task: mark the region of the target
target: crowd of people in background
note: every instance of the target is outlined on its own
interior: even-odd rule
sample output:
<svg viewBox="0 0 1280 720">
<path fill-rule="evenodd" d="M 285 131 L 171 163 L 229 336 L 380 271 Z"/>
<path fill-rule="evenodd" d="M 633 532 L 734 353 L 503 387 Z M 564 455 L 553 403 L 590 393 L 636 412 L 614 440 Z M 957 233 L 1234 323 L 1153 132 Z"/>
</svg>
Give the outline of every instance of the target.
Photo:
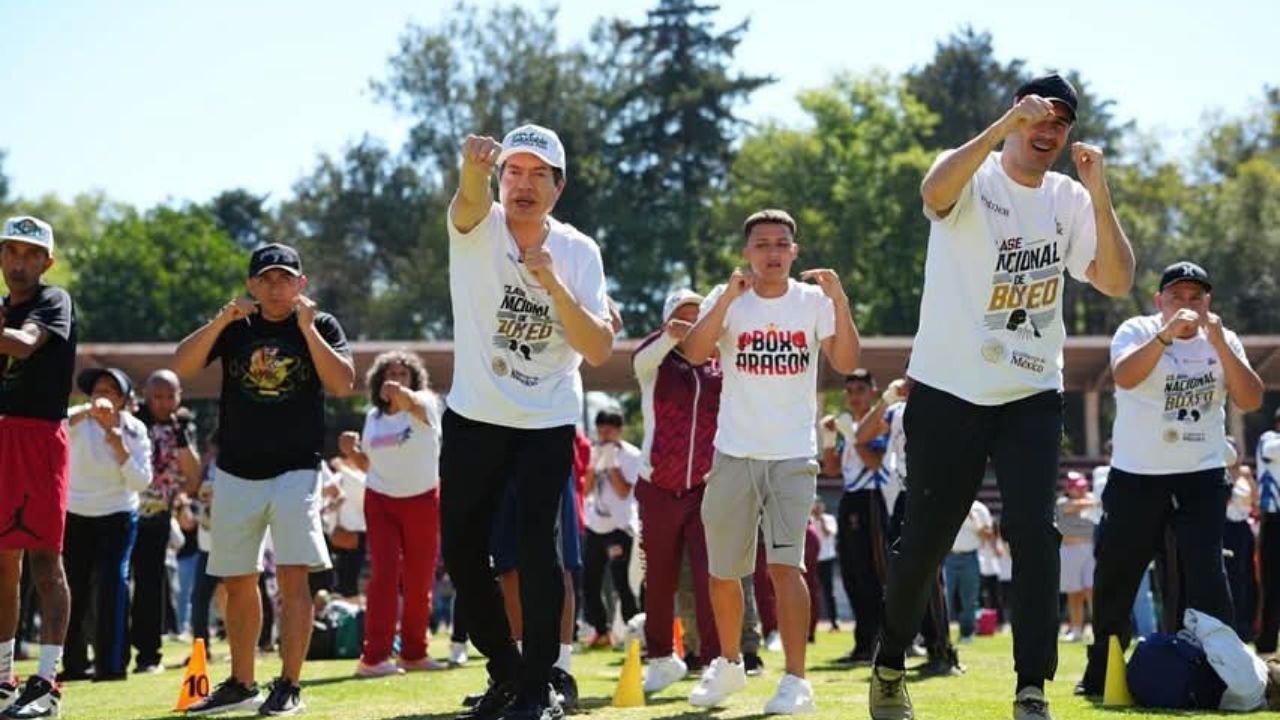
<svg viewBox="0 0 1280 720">
<path fill-rule="evenodd" d="M 1078 143 L 1070 148 L 1081 181 L 1050 172 L 1079 111 L 1074 87 L 1054 74 L 1019 87 L 1013 109 L 964 146 L 940 157 L 924 180 L 921 197 L 932 224 L 920 330 L 909 368 L 886 384 L 859 366 L 860 336 L 839 272 L 821 267 L 794 273 L 802 236 L 795 218 L 777 208 L 755 211 L 742 223 L 742 266 L 704 296 L 689 288 L 672 293 L 633 357 L 643 426 L 630 428 L 620 409 L 604 409 L 583 429 L 581 363 L 603 364 L 621 327 L 595 241 L 549 215 L 566 182 L 565 148 L 552 130 L 526 124 L 503 139 L 468 136 L 448 227 L 456 360 L 448 398 L 438 397 L 419 357 L 399 350 L 377 356 L 365 377 L 369 405 L 360 429 L 326 427 L 325 400 L 354 390 L 357 372 L 340 321 L 314 305 L 297 251 L 275 243 L 256 248 L 249 261 L 246 298 L 233 299 L 180 343 L 169 368 L 135 382 L 119 368 L 87 368 L 73 378 L 83 402 L 70 407 L 77 330 L 70 296 L 39 279 L 53 263 L 53 229 L 34 217 L 8 220 L 0 244 L 6 287 L 0 360 L 0 705 L 9 719 L 58 715 L 64 682 L 162 672 L 165 634 L 229 642 L 230 672 L 189 715 L 252 709 L 269 716 L 300 712 L 306 659 L 348 657 L 360 678 L 443 670 L 469 661 L 469 646 L 487 658 L 488 682 L 460 714 L 467 720 L 556 720 L 577 704 L 573 648 L 618 648 L 628 636 L 645 641 L 644 691 L 659 692 L 695 672 L 691 705 L 719 707 L 763 669 L 762 651 L 780 651 L 782 673 L 766 714 L 812 713 L 817 704 L 805 657 L 821 616 L 834 632 L 851 622 L 851 647 L 840 664 L 871 667 L 870 714 L 876 720 L 915 718 L 905 681 L 906 657 L 924 657 L 923 674 L 964 675 L 958 646 L 1011 625 L 1016 674 L 1014 718 L 1050 718 L 1043 687 L 1056 673 L 1058 642 L 1090 642 L 1079 694 L 1099 695 L 1107 666 L 1106 642 L 1181 627 L 1183 609 L 1206 613 L 1273 654 L 1280 630 L 1280 426 L 1257 442 L 1257 478 L 1224 436 L 1226 398 L 1247 411 L 1262 406 L 1262 384 L 1237 339 L 1210 310 L 1211 279 L 1189 261 L 1166 268 L 1152 297 L 1158 312 L 1125 321 L 1110 348 L 1118 409 L 1107 463 L 1091 476 L 1058 468 L 1062 420 L 1060 284 L 1068 274 L 1112 297 L 1130 291 L 1134 257 L 1111 205 L 1099 149 Z M 182 399 L 182 380 L 217 362 L 222 373 L 216 431 L 202 439 Z M 842 408 L 820 407 L 817 375 L 823 359 L 842 376 Z M 19 686 L 11 669 L 21 638 L 34 638 L 39 670 Z M 281 671 L 263 692 L 254 674 L 259 651 L 278 651 Z M 1001 507 L 995 513 L 979 496 L 992 464 Z M 449 653 L 431 653 L 429 636 L 449 624 Z M 819 498 L 819 474 L 838 479 L 840 494 Z M 684 655 L 673 644 L 676 617 L 684 629 Z"/>
</svg>

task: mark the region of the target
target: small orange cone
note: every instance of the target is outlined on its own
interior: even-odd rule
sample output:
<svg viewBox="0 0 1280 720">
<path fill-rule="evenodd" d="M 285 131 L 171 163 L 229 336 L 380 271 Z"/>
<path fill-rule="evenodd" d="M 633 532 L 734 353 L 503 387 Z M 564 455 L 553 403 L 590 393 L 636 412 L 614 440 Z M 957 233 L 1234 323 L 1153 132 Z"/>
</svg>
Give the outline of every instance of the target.
<svg viewBox="0 0 1280 720">
<path fill-rule="evenodd" d="M 686 654 L 684 639 L 684 631 L 681 618 L 677 616 L 674 620 L 673 625 L 673 646 L 676 657 L 683 660 Z"/>
<path fill-rule="evenodd" d="M 180 693 L 174 711 L 183 711 L 206 697 L 210 694 L 210 682 L 207 671 L 205 642 L 201 637 L 194 640 L 192 652 L 181 684 Z"/>
</svg>

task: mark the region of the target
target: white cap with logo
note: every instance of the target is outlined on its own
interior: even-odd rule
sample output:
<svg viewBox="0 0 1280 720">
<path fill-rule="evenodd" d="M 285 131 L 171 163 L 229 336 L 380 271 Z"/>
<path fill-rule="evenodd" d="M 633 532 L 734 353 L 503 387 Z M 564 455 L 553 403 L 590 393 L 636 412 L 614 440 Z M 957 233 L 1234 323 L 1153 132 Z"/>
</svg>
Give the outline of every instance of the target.
<svg viewBox="0 0 1280 720">
<path fill-rule="evenodd" d="M 497 160 L 499 166 L 510 156 L 520 153 L 529 153 L 538 157 L 549 165 L 562 171 L 567 171 L 564 146 L 555 132 L 544 127 L 532 124 L 526 124 L 511 130 L 503 139 L 501 152 Z"/>
<path fill-rule="evenodd" d="M 47 223 L 37 218 L 29 216 L 19 216 L 7 219 L 4 224 L 3 233 L 0 237 L 0 243 L 7 241 L 16 241 L 43 247 L 50 256 L 54 253 L 54 235 L 51 226 Z"/>
<path fill-rule="evenodd" d="M 701 305 L 704 298 L 695 292 L 689 289 L 680 289 L 668 296 L 664 304 L 663 317 L 664 322 L 669 321 L 676 310 L 682 306 L 689 304 Z"/>
</svg>

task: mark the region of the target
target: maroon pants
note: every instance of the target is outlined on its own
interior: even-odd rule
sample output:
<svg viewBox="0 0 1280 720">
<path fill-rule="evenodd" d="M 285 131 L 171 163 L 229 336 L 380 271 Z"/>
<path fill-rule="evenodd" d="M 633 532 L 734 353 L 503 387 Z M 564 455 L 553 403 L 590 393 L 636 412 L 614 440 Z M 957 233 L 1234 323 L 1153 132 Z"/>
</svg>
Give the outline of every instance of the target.
<svg viewBox="0 0 1280 720">
<path fill-rule="evenodd" d="M 634 486 L 641 522 L 641 541 L 645 556 L 644 593 L 645 626 L 647 650 L 650 658 L 669 657 L 673 651 L 674 603 L 679 581 L 682 554 L 687 551 L 694 580 L 695 611 L 700 641 L 700 655 L 703 663 L 709 663 L 721 654 L 710 600 L 708 584 L 709 580 L 705 534 L 700 512 L 704 487 L 700 486 L 679 497 L 643 479 Z"/>
<path fill-rule="evenodd" d="M 391 656 L 397 626 L 397 612 L 403 592 L 403 606 L 399 624 L 401 640 L 400 658 L 406 661 L 421 660 L 427 654 L 427 638 L 432 602 L 432 590 L 440 538 L 439 491 L 434 489 L 419 495 L 401 498 L 388 496 L 369 489 L 365 493 L 364 510 L 367 527 L 366 543 L 370 561 L 370 578 L 366 589 L 367 601 L 362 659 L 367 664 L 378 664 Z"/>
</svg>

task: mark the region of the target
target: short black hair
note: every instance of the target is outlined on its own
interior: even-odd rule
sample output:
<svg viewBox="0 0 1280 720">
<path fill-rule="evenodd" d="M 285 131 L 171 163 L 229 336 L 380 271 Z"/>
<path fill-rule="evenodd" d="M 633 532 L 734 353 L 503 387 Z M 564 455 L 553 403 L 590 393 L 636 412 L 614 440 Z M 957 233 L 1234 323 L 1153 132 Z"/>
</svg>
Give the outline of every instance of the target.
<svg viewBox="0 0 1280 720">
<path fill-rule="evenodd" d="M 742 229 L 744 241 L 750 238 L 751 230 L 757 225 L 769 223 L 780 224 L 786 226 L 794 238 L 797 232 L 797 224 L 793 217 L 785 211 L 780 209 L 764 209 L 751 214 L 744 222 Z"/>
<path fill-rule="evenodd" d="M 871 387 L 875 387 L 876 383 L 870 371 L 865 368 L 857 368 L 844 377 L 844 382 L 847 384 L 858 382 L 864 383 Z"/>
<path fill-rule="evenodd" d="M 622 414 L 616 411 L 610 410 L 600 410 L 596 416 L 595 423 L 598 426 L 611 426 L 621 428 L 624 424 L 624 420 Z"/>
</svg>

